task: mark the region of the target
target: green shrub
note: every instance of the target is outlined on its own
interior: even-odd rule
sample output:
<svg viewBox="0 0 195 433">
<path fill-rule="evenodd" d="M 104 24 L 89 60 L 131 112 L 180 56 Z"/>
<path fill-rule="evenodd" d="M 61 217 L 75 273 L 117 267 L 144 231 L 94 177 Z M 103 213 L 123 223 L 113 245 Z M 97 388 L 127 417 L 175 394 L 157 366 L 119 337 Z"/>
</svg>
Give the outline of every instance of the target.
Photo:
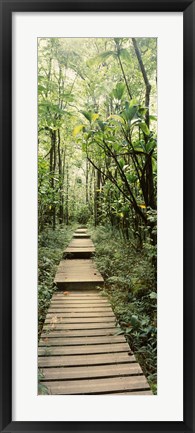
<svg viewBox="0 0 195 433">
<path fill-rule="evenodd" d="M 100 227 L 95 230 L 91 230 L 92 237 L 96 246 L 96 253 L 95 257 L 96 263 L 105 280 L 105 288 L 118 321 L 121 329 L 120 333 L 124 333 L 128 341 L 150 384 L 152 391 L 156 394 L 157 366 L 157 304 L 156 281 L 156 270 L 152 261 L 154 250 L 152 246 L 152 256 L 149 243 L 145 242 L 142 248 L 136 248 L 134 244 L 130 242 L 125 242 L 119 232 L 108 228 Z"/>
<path fill-rule="evenodd" d="M 45 230 L 40 233 L 38 239 L 38 325 L 39 337 L 45 318 L 50 302 L 52 296 L 55 290 L 54 282 L 53 283 L 58 264 L 62 256 L 63 249 L 67 246 L 71 238 L 72 233 L 73 229 L 69 227 L 57 227 L 55 231 L 48 227 L 46 227 Z"/>
</svg>

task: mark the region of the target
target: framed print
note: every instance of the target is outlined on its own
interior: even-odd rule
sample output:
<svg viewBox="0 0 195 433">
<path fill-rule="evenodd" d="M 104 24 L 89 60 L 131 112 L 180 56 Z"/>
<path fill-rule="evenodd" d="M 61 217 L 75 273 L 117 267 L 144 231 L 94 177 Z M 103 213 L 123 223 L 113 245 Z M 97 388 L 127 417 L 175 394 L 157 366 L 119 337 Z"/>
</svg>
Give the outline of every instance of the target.
<svg viewBox="0 0 195 433">
<path fill-rule="evenodd" d="M 126 1 L 122 2 L 82 1 L 1 1 L 1 139 L 1 276 L 1 431 L 146 431 L 165 432 L 194 431 L 193 302 L 193 184 L 194 153 L 193 146 L 194 1 Z"/>
</svg>

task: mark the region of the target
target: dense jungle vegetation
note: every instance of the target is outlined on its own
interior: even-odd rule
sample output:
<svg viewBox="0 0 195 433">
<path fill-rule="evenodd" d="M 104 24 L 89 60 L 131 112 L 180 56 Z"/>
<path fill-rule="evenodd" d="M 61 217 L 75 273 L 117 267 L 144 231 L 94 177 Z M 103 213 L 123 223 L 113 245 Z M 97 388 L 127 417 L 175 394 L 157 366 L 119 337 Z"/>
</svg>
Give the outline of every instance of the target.
<svg viewBox="0 0 195 433">
<path fill-rule="evenodd" d="M 157 51 L 155 38 L 78 38 L 72 39 L 44 38 L 38 40 L 38 204 L 39 252 L 39 333 L 53 292 L 53 278 L 64 248 L 70 241 L 74 228 L 80 225 L 87 225 L 96 246 L 95 260 L 105 280 L 105 292 L 109 297 L 122 330 L 125 334 L 151 385 L 153 392 L 156 392 L 157 363 L 157 291 L 156 287 L 157 267 L 157 120 L 156 116 L 157 104 Z"/>
</svg>

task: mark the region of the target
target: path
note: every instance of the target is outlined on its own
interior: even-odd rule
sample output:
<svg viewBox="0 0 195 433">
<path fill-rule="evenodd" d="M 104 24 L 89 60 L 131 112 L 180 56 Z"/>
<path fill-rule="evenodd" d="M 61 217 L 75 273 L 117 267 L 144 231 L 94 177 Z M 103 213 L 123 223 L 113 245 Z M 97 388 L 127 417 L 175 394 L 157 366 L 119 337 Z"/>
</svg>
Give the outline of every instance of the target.
<svg viewBox="0 0 195 433">
<path fill-rule="evenodd" d="M 92 258 L 95 248 L 85 229 L 78 229 L 75 233 L 72 241 L 64 253 L 64 259 L 60 262 L 55 279 L 55 283 L 60 290 L 53 295 L 43 329 L 39 344 L 39 365 L 44 375 L 43 381 L 51 394 L 116 394 L 147 395 L 152 394 L 146 379 L 129 346 L 124 336 L 117 334 L 120 329 L 117 325 L 115 316 L 107 298 L 101 295 L 97 287 L 103 285 L 103 280 L 94 263 Z M 84 259 L 82 254 L 87 252 L 88 258 Z"/>
</svg>

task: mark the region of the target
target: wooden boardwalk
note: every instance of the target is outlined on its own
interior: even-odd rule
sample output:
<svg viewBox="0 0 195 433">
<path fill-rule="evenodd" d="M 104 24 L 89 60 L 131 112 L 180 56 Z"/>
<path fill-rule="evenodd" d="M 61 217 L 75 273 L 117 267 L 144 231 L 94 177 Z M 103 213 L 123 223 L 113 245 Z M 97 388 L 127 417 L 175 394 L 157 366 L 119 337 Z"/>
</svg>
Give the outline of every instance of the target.
<svg viewBox="0 0 195 433">
<path fill-rule="evenodd" d="M 117 335 L 120 329 L 117 323 L 110 304 L 107 298 L 101 295 L 97 287 L 103 283 L 103 279 L 97 270 L 92 259 L 75 259 L 74 253 L 71 260 L 62 260 L 57 271 L 55 282 L 59 290 L 53 295 L 39 343 L 39 367 L 42 371 L 44 376 L 42 381 L 47 387 L 50 393 L 55 395 L 74 394 L 111 394 L 152 395 L 148 383 L 127 342 L 123 335 Z M 81 238 L 74 235 L 73 243 L 79 241 L 78 249 L 82 250 L 81 240 L 85 244 L 87 237 Z M 86 231 L 80 229 L 75 234 L 86 234 Z"/>
</svg>

